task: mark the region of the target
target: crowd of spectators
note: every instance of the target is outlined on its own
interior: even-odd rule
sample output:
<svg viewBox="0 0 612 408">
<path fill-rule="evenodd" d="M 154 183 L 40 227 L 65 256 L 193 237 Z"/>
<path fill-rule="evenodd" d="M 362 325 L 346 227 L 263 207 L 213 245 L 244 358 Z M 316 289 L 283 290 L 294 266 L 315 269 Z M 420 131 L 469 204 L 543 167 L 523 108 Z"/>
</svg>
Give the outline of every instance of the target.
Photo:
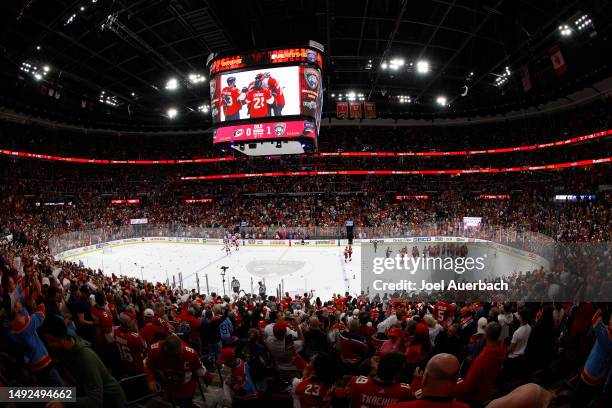
<svg viewBox="0 0 612 408">
<path fill-rule="evenodd" d="M 612 346 L 609 304 L 451 302 L 414 300 L 399 296 L 334 295 L 333 299 L 319 299 L 311 294 L 270 296 L 260 289 L 258 294 L 236 294 L 224 297 L 93 271 L 72 263 L 60 263 L 28 246 L 13 244 L 4 247 L 0 265 L 2 273 L 2 330 L 0 334 L 0 383 L 4 385 L 76 386 L 77 406 L 122 407 L 137 389 L 149 397 L 167 398 L 178 406 L 193 407 L 193 399 L 206 383 L 206 406 L 249 406 L 267 401 L 280 406 L 352 406 L 443 407 L 507 407 L 586 406 L 592 402 L 609 403 L 609 356 Z M 575 374 L 570 388 L 558 385 Z"/>
<path fill-rule="evenodd" d="M 437 235 L 453 235 L 464 216 L 480 216 L 490 239 L 501 239 L 494 231 L 517 231 L 513 237 L 540 234 L 555 242 L 610 243 L 612 222 L 605 167 L 538 173 L 395 178 L 334 176 L 192 183 L 180 182 L 180 176 L 195 170 L 157 167 L 89 166 L 2 158 L 0 174 L 0 386 L 76 386 L 77 406 L 120 407 L 138 398 L 166 399 L 183 408 L 205 399 L 207 406 L 253 406 L 257 404 L 304 407 L 354 406 L 367 407 L 487 407 L 605 406 L 610 405 L 612 336 L 611 305 L 591 302 L 539 303 L 453 299 L 451 294 L 370 296 L 365 293 L 338 293 L 330 299 L 319 299 L 316 293 L 270 296 L 262 286 L 257 294 L 238 293 L 225 297 L 160 283 L 107 274 L 53 258 L 59 245 L 85 245 L 84 239 L 108 239 L 127 229 L 131 218 L 145 218 L 160 234 L 216 231 L 239 231 L 246 237 L 287 238 L 341 237 L 345 220 L 354 220 L 356 237 L 371 238 L 427 233 L 433 225 Z M 598 105 L 574 111 L 575 125 L 570 129 L 544 117 L 516 129 L 516 122 L 481 128 L 468 138 L 452 138 L 457 128 L 432 128 L 426 131 L 456 141 L 455 147 L 499 147 L 502 141 L 533 142 L 529 128 L 540 134 L 560 136 L 608 128 L 608 113 L 589 117 L 588 112 L 605 111 L 610 101 L 600 101 Z M 332 150 L 402 150 L 429 148 L 417 131 L 375 131 L 383 141 L 357 142 L 352 129 L 338 127 Z M 602 142 L 546 156 L 545 160 L 574 160 L 602 154 L 610 142 Z M 5 138 L 10 147 L 40 152 L 38 135 Z M 77 139 L 62 144 L 59 137 L 46 153 L 72 155 L 83 153 Z M 138 149 L 95 146 L 86 154 L 96 156 L 123 150 L 128 158 L 138 158 L 143 146 L 140 140 Z M 594 200 L 553 201 L 557 193 L 597 195 Z M 540 276 L 538 271 L 515 277 L 528 291 Z M 288 159 L 282 165 L 319 168 L 308 159 Z M 111 205 L 111 199 L 140 199 L 137 205 Z M 187 204 L 185 198 L 211 198 L 212 202 Z M 157 148 L 176 159 L 176 150 L 166 150 L 163 142 Z M 509 195 L 498 199 L 482 199 L 480 194 Z M 353 166 L 367 168 L 366 160 L 348 162 Z M 441 140 L 431 136 L 431 147 L 439 148 Z M 469 163 L 459 160 L 440 165 L 454 166 Z M 398 201 L 395 195 L 422 196 Z M 189 151 L 208 155 L 208 148 Z M 261 161 L 262 169 L 278 165 Z"/>
</svg>

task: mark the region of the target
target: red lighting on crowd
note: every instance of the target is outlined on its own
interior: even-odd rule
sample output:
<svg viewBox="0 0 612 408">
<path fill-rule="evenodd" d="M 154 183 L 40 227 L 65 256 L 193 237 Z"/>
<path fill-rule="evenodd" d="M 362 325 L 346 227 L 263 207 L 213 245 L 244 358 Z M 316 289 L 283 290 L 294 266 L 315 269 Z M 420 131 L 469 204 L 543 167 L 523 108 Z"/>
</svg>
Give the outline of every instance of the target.
<svg viewBox="0 0 612 408">
<path fill-rule="evenodd" d="M 185 198 L 184 203 L 188 204 L 201 203 L 212 203 L 214 199 L 210 198 L 200 198 L 198 199 L 186 199 Z"/>
<path fill-rule="evenodd" d="M 487 194 L 481 194 L 480 196 L 479 194 L 479 199 L 490 200 L 505 200 L 510 199 L 510 195 L 506 194 L 499 194 L 495 195 Z"/>
<path fill-rule="evenodd" d="M 351 170 L 329 171 L 308 171 L 286 172 L 243 173 L 196 176 L 190 176 L 180 177 L 183 181 L 225 179 L 248 178 L 277 177 L 312 176 L 335 175 L 450 175 L 516 172 L 550 170 L 557 170 L 566 168 L 587 166 L 612 162 L 612 157 L 585 160 L 572 162 L 543 165 L 510 167 L 504 168 L 464 169 L 418 170 Z"/>
<path fill-rule="evenodd" d="M 429 200 L 429 196 L 427 195 L 397 195 L 396 198 L 396 200 Z"/>
<path fill-rule="evenodd" d="M 140 199 L 115 199 L 111 201 L 112 206 L 113 205 L 121 205 L 125 204 L 130 205 L 138 204 L 140 203 Z"/>
<path fill-rule="evenodd" d="M 424 152 L 322 152 L 313 156 L 320 157 L 336 156 L 341 157 L 401 157 L 405 156 L 428 157 L 474 155 L 508 153 L 528 151 L 568 145 L 604 137 L 612 135 L 612 129 L 591 134 L 554 142 L 532 145 L 480 150 Z M 67 157 L 0 149 L 0 154 L 13 157 L 87 164 L 124 165 L 162 165 L 214 163 L 239 160 L 233 157 L 225 157 L 190 159 L 146 160 L 119 160 L 97 159 Z"/>
</svg>

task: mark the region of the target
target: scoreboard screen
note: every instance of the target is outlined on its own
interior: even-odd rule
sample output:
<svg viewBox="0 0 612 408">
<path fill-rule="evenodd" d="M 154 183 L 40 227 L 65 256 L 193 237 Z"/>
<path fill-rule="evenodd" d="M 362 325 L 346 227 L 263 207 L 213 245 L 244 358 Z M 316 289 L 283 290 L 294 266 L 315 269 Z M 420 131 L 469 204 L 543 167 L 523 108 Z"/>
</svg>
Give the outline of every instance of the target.
<svg viewBox="0 0 612 408">
<path fill-rule="evenodd" d="M 316 152 L 323 97 L 321 69 L 322 65 L 322 53 L 313 47 L 303 47 L 252 52 L 248 54 L 222 57 L 213 54 L 209 57 L 211 108 L 213 124 L 213 143 L 226 152 L 256 155 L 298 154 Z"/>
</svg>

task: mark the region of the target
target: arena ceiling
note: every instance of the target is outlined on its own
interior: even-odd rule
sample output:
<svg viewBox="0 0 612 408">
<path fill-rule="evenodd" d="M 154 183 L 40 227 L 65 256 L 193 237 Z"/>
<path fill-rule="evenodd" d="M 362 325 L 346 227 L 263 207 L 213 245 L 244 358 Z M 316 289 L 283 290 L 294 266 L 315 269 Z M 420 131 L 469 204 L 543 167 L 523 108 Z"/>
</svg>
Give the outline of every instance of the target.
<svg viewBox="0 0 612 408">
<path fill-rule="evenodd" d="M 207 127 L 211 119 L 197 108 L 208 104 L 207 82 L 191 83 L 190 74 L 206 75 L 205 58 L 214 51 L 239 51 L 300 44 L 312 39 L 326 46 L 325 80 L 327 113 L 333 116 L 335 99 L 351 93 L 376 102 L 380 116 L 400 118 L 430 118 L 438 116 L 476 116 L 532 106 L 554 100 L 611 75 L 610 35 L 612 8 L 610 1 L 540 0 L 438 0 L 420 1 L 398 0 L 259 0 L 255 1 L 161 0 L 4 0 L 0 3 L 2 30 L 0 41 L 2 78 L 0 102 L 7 107 L 57 119 L 114 126 L 171 127 Z M 551 61 L 551 48 L 559 46 L 566 65 L 563 75 L 557 75 Z M 165 114 L 169 105 L 176 105 L 183 113 L 180 121 L 169 121 Z M 173 93 L 165 89 L 167 79 L 176 77 L 182 87 Z M 429 72 L 417 73 L 417 62 L 427 61 Z M 529 72 L 530 90 L 524 91 L 525 69 Z M 446 98 L 446 106 L 439 105 L 441 95 Z"/>
</svg>

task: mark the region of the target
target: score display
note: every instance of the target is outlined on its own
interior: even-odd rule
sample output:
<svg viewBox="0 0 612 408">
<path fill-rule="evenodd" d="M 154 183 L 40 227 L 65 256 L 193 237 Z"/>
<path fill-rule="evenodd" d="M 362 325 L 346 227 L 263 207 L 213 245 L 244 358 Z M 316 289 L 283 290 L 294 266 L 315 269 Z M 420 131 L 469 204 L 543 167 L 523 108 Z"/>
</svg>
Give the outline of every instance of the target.
<svg viewBox="0 0 612 408">
<path fill-rule="evenodd" d="M 213 123 L 213 144 L 228 152 L 237 152 L 248 155 L 268 155 L 314 153 L 317 149 L 317 139 L 321 115 L 323 97 L 321 69 L 323 56 L 315 46 L 322 50 L 322 46 L 312 42 L 311 47 L 280 49 L 254 52 L 242 55 L 226 56 L 211 55 L 207 62 L 211 77 L 210 81 L 211 111 Z"/>
</svg>

